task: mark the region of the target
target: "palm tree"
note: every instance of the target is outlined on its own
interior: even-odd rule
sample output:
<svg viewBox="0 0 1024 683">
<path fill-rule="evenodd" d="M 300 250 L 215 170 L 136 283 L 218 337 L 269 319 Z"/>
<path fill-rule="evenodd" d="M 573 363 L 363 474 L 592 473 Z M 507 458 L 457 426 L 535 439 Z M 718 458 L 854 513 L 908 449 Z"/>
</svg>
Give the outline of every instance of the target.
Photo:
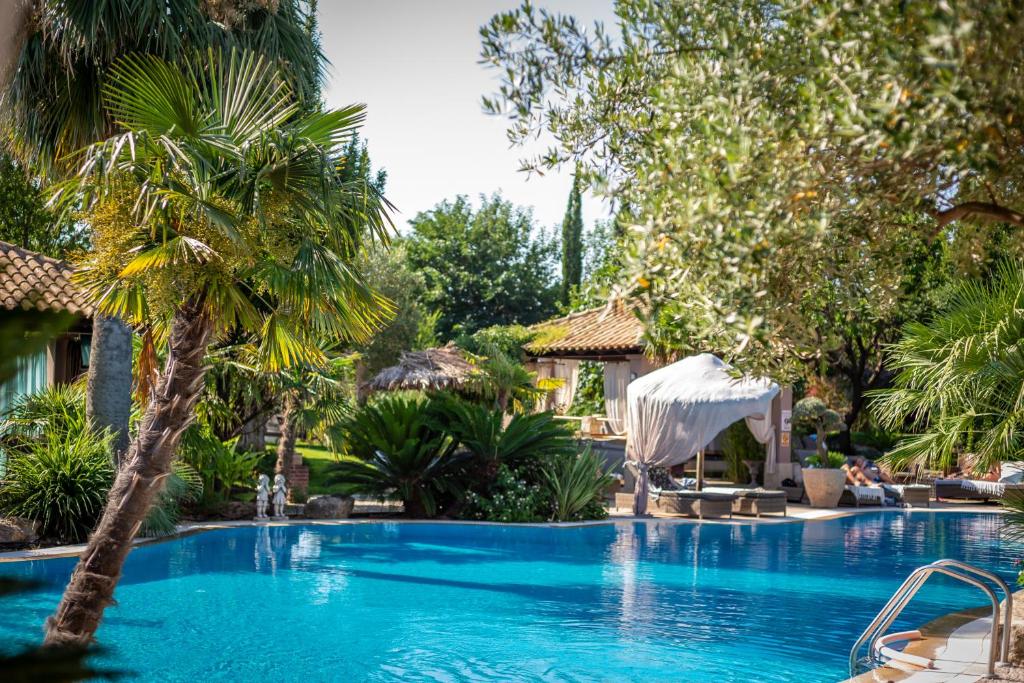
<svg viewBox="0 0 1024 683">
<path fill-rule="evenodd" d="M 378 300 L 357 277 L 350 262 L 366 235 L 385 236 L 389 224 L 382 199 L 363 181 L 339 182 L 337 152 L 363 120 L 363 106 L 303 115 L 290 87 L 261 56 L 233 51 L 230 56 L 213 50 L 180 67 L 154 56 L 131 56 L 116 64 L 102 91 L 103 103 L 125 132 L 91 146 L 81 155 L 79 175 L 58 189 L 57 203 L 85 207 L 94 232 L 94 251 L 81 270 L 81 283 L 101 312 L 131 321 L 167 346 L 166 358 L 99 523 L 72 576 L 56 613 L 47 623 L 47 645 L 83 645 L 90 642 L 112 594 L 133 538 L 159 491 L 183 431 L 189 426 L 204 382 L 206 352 L 213 337 L 237 328 L 258 334 L 257 358 L 268 371 L 320 360 L 315 338 L 364 339 L 376 325 Z"/>
<path fill-rule="evenodd" d="M 323 60 L 315 28 L 316 2 L 310 0 L 170 2 L 163 0 L 109 0 L 102 2 L 68 2 L 64 0 L 0 0 L 0 14 L 7 23 L 0 30 L 0 104 L 5 132 L 20 160 L 39 172 L 58 177 L 72 171 L 73 152 L 117 132 L 117 123 L 99 98 L 116 58 L 128 54 L 154 54 L 177 64 L 198 50 L 239 48 L 261 53 L 288 81 L 297 98 L 310 110 L 319 106 L 319 85 Z M 94 317 L 87 408 L 90 420 L 97 428 L 108 428 L 116 434 L 115 447 L 120 458 L 126 448 L 132 375 L 131 331 L 120 318 L 99 314 Z"/>
<path fill-rule="evenodd" d="M 888 363 L 896 373 L 893 388 L 872 392 L 874 413 L 885 429 L 913 432 L 886 457 L 894 467 L 937 465 L 946 470 L 955 466 L 958 453 L 971 453 L 975 472 L 985 472 L 1003 460 L 1021 460 L 1024 456 L 1024 320 L 1024 264 L 1009 261 L 998 267 L 992 279 L 963 281 L 951 297 L 948 309 L 928 323 L 915 322 L 906 326 L 901 340 L 889 348 Z"/>
</svg>

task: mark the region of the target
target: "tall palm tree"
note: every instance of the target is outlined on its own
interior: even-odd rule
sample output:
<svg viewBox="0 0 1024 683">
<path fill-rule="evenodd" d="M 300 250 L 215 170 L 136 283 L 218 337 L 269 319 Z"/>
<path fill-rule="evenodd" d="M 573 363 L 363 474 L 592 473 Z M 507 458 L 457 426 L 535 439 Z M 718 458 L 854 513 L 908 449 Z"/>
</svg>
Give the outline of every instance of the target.
<svg viewBox="0 0 1024 683">
<path fill-rule="evenodd" d="M 319 87 L 323 61 L 315 26 L 316 1 L 307 0 L 216 0 L 173 1 L 161 0 L 107 0 L 99 2 L 56 0 L 0 0 L 0 15 L 5 21 L 0 29 L 0 115 L 6 136 L 20 160 L 38 171 L 57 177 L 73 170 L 73 152 L 117 132 L 117 125 L 99 96 L 117 58 L 127 54 L 153 54 L 178 63 L 197 50 L 239 48 L 261 53 L 288 80 L 297 99 L 311 109 L 319 107 Z M 115 449 L 120 456 L 126 448 L 132 376 L 131 331 L 117 316 L 99 314 L 94 317 L 86 411 L 98 428 L 108 428 L 116 434 Z"/>
<path fill-rule="evenodd" d="M 972 280 L 961 283 L 950 300 L 949 308 L 927 323 L 914 322 L 905 327 L 902 339 L 890 348 L 887 362 L 896 373 L 893 388 L 872 392 L 874 414 L 886 429 L 912 432 L 887 457 L 896 468 L 912 464 L 953 468 L 960 453 L 972 454 L 974 471 L 985 472 L 1003 460 L 1024 460 L 1024 276 L 1024 264 L 1010 261 L 1001 265 L 990 280 Z"/>
<path fill-rule="evenodd" d="M 339 182 L 337 152 L 363 119 L 363 106 L 303 115 L 289 86 L 261 56 L 232 51 L 230 56 L 211 50 L 183 68 L 153 56 L 131 56 L 116 64 L 102 91 L 104 106 L 126 132 L 90 146 L 80 158 L 80 173 L 58 189 L 58 202 L 85 207 L 94 230 L 94 251 L 81 270 L 81 283 L 102 312 L 129 320 L 167 344 L 167 355 L 101 519 L 72 576 L 56 613 L 47 623 L 46 644 L 88 644 L 111 598 L 133 538 L 168 473 L 180 436 L 192 421 L 205 374 L 204 358 L 213 337 L 238 328 L 257 333 L 259 362 L 271 372 L 300 362 L 319 362 L 318 337 L 363 339 L 376 325 L 378 300 L 359 279 L 349 262 L 367 234 L 385 237 L 388 223 L 383 200 L 362 181 Z"/>
</svg>

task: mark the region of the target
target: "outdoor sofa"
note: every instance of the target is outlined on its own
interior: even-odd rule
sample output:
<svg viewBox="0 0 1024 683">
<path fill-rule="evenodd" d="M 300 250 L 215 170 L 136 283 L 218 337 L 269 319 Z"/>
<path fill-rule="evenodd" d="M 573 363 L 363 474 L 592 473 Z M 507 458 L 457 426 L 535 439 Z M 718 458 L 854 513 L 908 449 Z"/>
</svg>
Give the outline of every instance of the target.
<svg viewBox="0 0 1024 683">
<path fill-rule="evenodd" d="M 733 494 L 702 491 L 651 489 L 650 498 L 655 510 L 662 513 L 683 515 L 700 519 L 731 517 L 733 512 L 733 506 L 736 498 Z"/>
</svg>

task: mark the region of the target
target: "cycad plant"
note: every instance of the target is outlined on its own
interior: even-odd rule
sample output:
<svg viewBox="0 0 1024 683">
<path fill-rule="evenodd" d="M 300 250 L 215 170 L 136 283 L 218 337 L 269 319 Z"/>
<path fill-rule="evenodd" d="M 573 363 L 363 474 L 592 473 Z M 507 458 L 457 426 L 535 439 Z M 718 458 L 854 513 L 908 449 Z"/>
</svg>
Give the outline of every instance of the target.
<svg viewBox="0 0 1024 683">
<path fill-rule="evenodd" d="M 473 455 L 479 464 L 486 480 L 492 480 L 502 464 L 514 469 L 533 463 L 539 467 L 547 458 L 575 453 L 576 449 L 572 433 L 565 423 L 558 422 L 551 413 L 515 414 L 505 423 L 505 417 L 501 410 L 458 400 L 451 400 L 444 403 L 445 421 L 454 438 Z"/>
<path fill-rule="evenodd" d="M 211 51 L 179 66 L 155 57 L 129 56 L 116 65 L 102 89 L 103 104 L 125 132 L 90 146 L 82 155 L 78 178 L 62 186 L 59 199 L 84 210 L 94 230 L 94 251 L 84 266 L 81 284 L 101 313 L 122 317 L 142 329 L 152 344 L 167 344 L 166 361 L 155 380 L 139 428 L 113 486 L 109 502 L 47 630 L 47 644 L 86 644 L 91 640 L 115 586 L 133 538 L 168 474 L 180 437 L 191 422 L 204 379 L 206 353 L 213 337 L 234 328 L 258 334 L 260 362 L 270 371 L 317 358 L 316 337 L 363 338 L 376 322 L 377 302 L 349 265 L 366 233 L 383 234 L 386 224 L 383 199 L 364 181 L 340 182 L 337 153 L 363 118 L 361 106 L 303 116 L 289 87 L 269 64 L 250 53 Z"/>
<path fill-rule="evenodd" d="M 896 372 L 893 388 L 873 392 L 873 413 L 884 429 L 910 432 L 885 459 L 895 469 L 910 465 L 935 466 L 948 470 L 956 465 L 958 454 L 971 453 L 975 472 L 985 472 L 1000 462 L 1024 458 L 1024 284 L 1024 264 L 1009 261 L 1000 265 L 991 279 L 963 281 L 954 291 L 947 309 L 929 322 L 909 323 L 904 329 L 902 339 L 889 349 L 887 363 Z"/>
<path fill-rule="evenodd" d="M 340 428 L 345 437 L 348 453 L 356 459 L 344 459 L 331 466 L 330 480 L 353 491 L 383 497 L 392 496 L 402 501 L 406 515 L 413 517 L 433 517 L 439 512 L 445 499 L 453 497 L 463 489 L 460 482 L 468 455 L 456 450 L 457 441 L 440 428 L 430 399 L 420 396 L 398 395 L 385 395 L 359 408 L 341 423 Z"/>
</svg>

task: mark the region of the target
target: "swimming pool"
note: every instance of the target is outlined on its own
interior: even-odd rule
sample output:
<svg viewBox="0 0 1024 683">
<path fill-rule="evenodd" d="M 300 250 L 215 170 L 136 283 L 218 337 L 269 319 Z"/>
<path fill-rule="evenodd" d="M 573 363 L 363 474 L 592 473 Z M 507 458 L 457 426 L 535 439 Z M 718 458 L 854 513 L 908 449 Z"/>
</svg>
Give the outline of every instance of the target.
<svg viewBox="0 0 1024 683">
<path fill-rule="evenodd" d="M 998 542 L 999 514 L 889 511 L 807 523 L 725 525 L 649 521 L 566 528 L 384 522 L 219 530 L 135 549 L 97 637 L 110 651 L 101 661 L 151 680 L 184 681 L 482 680 L 593 681 L 833 681 L 845 677 L 848 647 L 905 576 L 917 566 L 942 557 L 960 558 L 1014 578 L 1015 547 Z M 43 619 L 52 611 L 73 565 L 72 559 L 0 564 L 0 574 L 30 577 L 50 583 L 50 588 L 0 602 L 0 648 L 38 640 Z M 983 603 L 980 594 L 938 576 L 916 598 L 903 621 L 917 624 L 949 611 Z"/>
</svg>

